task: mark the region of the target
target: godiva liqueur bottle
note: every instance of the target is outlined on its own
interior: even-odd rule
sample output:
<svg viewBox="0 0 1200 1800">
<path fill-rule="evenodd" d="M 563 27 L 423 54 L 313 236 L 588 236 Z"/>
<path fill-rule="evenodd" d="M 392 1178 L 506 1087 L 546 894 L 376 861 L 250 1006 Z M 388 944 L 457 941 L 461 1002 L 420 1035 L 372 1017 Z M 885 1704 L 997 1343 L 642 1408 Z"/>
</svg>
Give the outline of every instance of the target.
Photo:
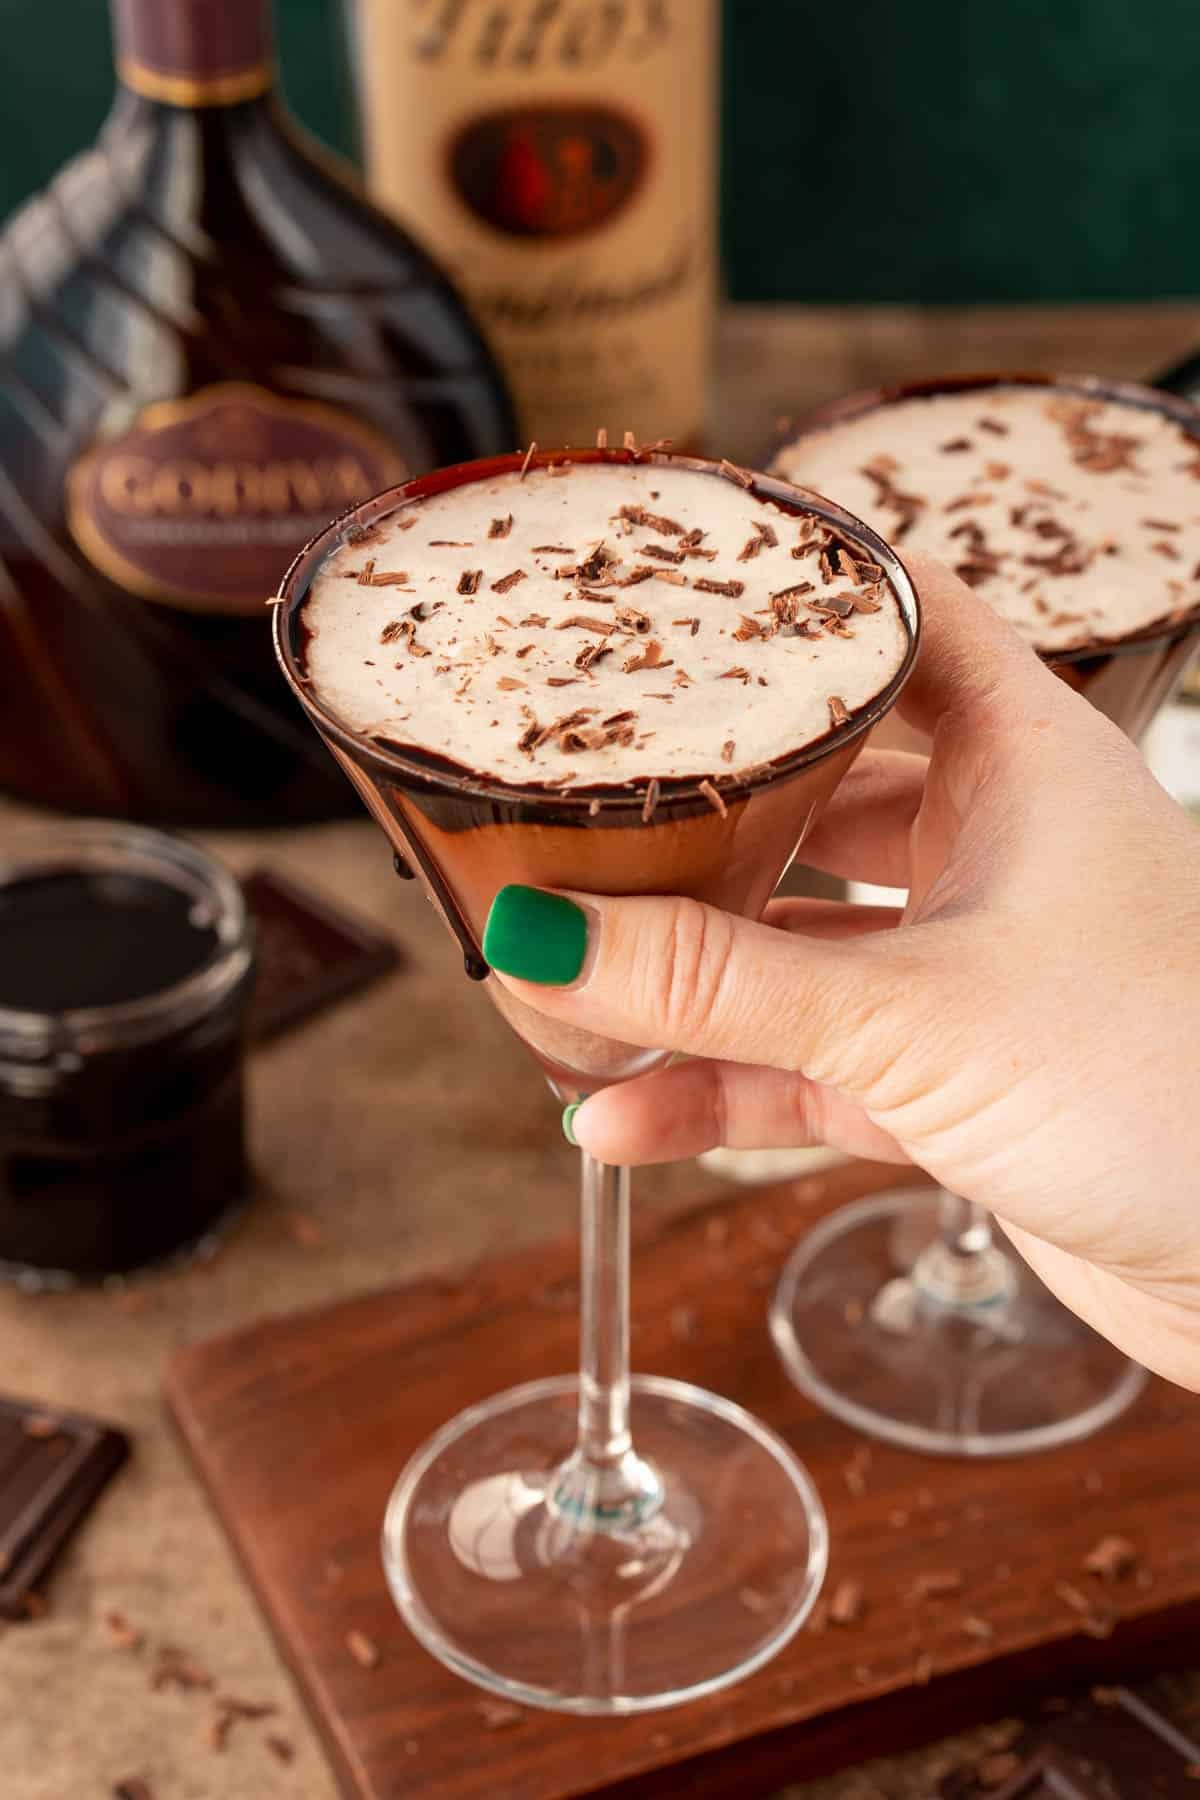
<svg viewBox="0 0 1200 1800">
<path fill-rule="evenodd" d="M 505 385 L 466 307 L 430 259 L 295 130 L 275 96 L 269 0 L 111 0 L 119 89 L 100 139 L 15 216 L 0 242 L 0 788 L 59 808 L 213 824 L 299 821 L 343 810 L 352 798 L 293 703 L 273 664 L 266 602 L 295 551 L 339 511 L 411 472 L 512 447 L 517 436 Z"/>
</svg>

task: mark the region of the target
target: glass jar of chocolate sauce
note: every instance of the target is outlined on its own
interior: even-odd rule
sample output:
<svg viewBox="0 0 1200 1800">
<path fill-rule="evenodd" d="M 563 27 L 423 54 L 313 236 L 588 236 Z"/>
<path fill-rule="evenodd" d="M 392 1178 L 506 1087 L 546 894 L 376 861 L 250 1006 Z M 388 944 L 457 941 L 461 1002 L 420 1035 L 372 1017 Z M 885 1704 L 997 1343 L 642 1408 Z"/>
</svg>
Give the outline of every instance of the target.
<svg viewBox="0 0 1200 1800">
<path fill-rule="evenodd" d="M 31 1289 L 114 1276 L 202 1245 L 247 1193 L 243 1092 L 244 1027 L 254 972 L 252 933 L 240 887 L 231 875 L 198 849 L 163 834 L 119 824 L 85 823 L 13 833 L 0 842 L 0 1273 Z"/>
</svg>

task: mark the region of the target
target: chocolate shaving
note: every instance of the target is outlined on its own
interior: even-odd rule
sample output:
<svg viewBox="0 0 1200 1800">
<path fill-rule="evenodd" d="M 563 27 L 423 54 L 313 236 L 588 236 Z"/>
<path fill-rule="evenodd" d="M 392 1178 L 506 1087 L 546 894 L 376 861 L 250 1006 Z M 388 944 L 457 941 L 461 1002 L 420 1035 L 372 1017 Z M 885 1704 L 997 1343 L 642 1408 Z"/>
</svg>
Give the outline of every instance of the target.
<svg viewBox="0 0 1200 1800">
<path fill-rule="evenodd" d="M 829 697 L 827 702 L 831 726 L 835 728 L 840 728 L 849 722 L 851 716 L 842 699 L 835 695 Z"/>
<path fill-rule="evenodd" d="M 828 548 L 822 548 L 819 553 L 819 565 L 823 581 L 831 584 L 838 576 L 830 552 Z"/>
<path fill-rule="evenodd" d="M 727 815 L 728 809 L 721 795 L 709 780 L 705 779 L 698 784 L 698 790 L 704 797 L 710 806 L 715 811 L 724 819 Z"/>
<path fill-rule="evenodd" d="M 605 727 L 618 726 L 636 720 L 637 716 L 636 710 L 625 710 L 609 716 L 601 721 Z"/>
<path fill-rule="evenodd" d="M 1156 540 L 1151 543 L 1150 548 L 1158 554 L 1168 559 L 1176 561 L 1180 560 L 1180 553 L 1177 546 L 1166 540 Z"/>
<path fill-rule="evenodd" d="M 856 583 L 863 579 L 858 564 L 852 555 L 843 548 L 838 548 L 837 553 L 837 563 L 838 569 L 842 576 L 851 581 Z"/>
<path fill-rule="evenodd" d="M 724 762 L 728 764 L 732 762 L 735 750 L 735 741 L 731 739 L 724 742 L 721 749 L 721 757 Z"/>
<path fill-rule="evenodd" d="M 610 636 L 617 627 L 609 621 L 576 614 L 561 621 L 554 628 L 559 631 L 574 628 L 597 632 L 604 636 Z"/>
<path fill-rule="evenodd" d="M 849 1579 L 841 1581 L 834 1591 L 829 1608 L 830 1622 L 843 1628 L 858 1623 L 865 1614 L 865 1606 L 862 1584 L 856 1580 Z"/>
<path fill-rule="evenodd" d="M 650 669 L 667 668 L 674 665 L 670 659 L 664 661 L 662 655 L 662 645 L 658 639 L 650 639 L 643 653 L 624 662 L 622 668 L 624 673 L 633 673 Z"/>
<path fill-rule="evenodd" d="M 606 732 L 600 727 L 574 727 L 564 732 L 559 739 L 559 749 L 566 754 L 576 754 L 584 751 L 602 749 L 608 741 Z"/>
<path fill-rule="evenodd" d="M 1126 1538 L 1111 1534 L 1103 1536 L 1083 1560 L 1082 1566 L 1085 1571 L 1104 1581 L 1112 1583 L 1122 1580 L 1134 1570 L 1139 1559 L 1135 1546 Z"/>
<path fill-rule="evenodd" d="M 488 535 L 490 539 L 502 539 L 508 537 L 513 524 L 513 516 L 510 512 L 506 517 L 493 519 L 490 525 Z"/>
<path fill-rule="evenodd" d="M 646 635 L 652 628 L 652 622 L 649 616 L 631 607 L 616 607 L 614 616 L 618 626 L 639 635 Z"/>
<path fill-rule="evenodd" d="M 478 592 L 483 576 L 483 569 L 471 571 L 463 571 L 457 585 L 457 593 L 464 596 L 471 596 Z"/>
<path fill-rule="evenodd" d="M 526 477 L 537 448 L 536 440 L 531 442 L 525 454 L 520 470 L 519 480 L 523 482 Z"/>
<path fill-rule="evenodd" d="M 772 602 L 776 600 L 787 600 L 816 591 L 813 583 L 805 581 L 797 583 L 776 592 L 770 596 Z"/>
<path fill-rule="evenodd" d="M 430 547 L 473 547 L 472 542 L 468 540 L 430 540 Z"/>
<path fill-rule="evenodd" d="M 735 666 L 722 673 L 717 679 L 726 680 L 741 680 L 745 686 L 751 679 L 750 673 L 747 669 L 741 666 Z"/>
<path fill-rule="evenodd" d="M 578 590 L 578 597 L 593 603 L 606 606 L 614 605 L 614 596 L 610 593 L 605 592 L 586 586 L 581 585 Z"/>
<path fill-rule="evenodd" d="M 491 584 L 491 591 L 500 594 L 505 594 L 527 578 L 526 573 L 523 569 L 516 569 Z"/>
<path fill-rule="evenodd" d="M 647 787 L 641 815 L 643 824 L 650 824 L 657 806 L 660 794 L 660 784 L 657 778 L 652 778 Z"/>
<path fill-rule="evenodd" d="M 403 571 L 385 571 L 375 572 L 373 563 L 368 566 L 372 572 L 365 579 L 360 575 L 360 584 L 377 587 L 398 586 L 406 586 L 410 580 L 409 572 Z M 364 570 L 364 577 L 368 572 Z"/>
<path fill-rule="evenodd" d="M 574 666 L 582 672 L 587 672 L 597 663 L 604 658 L 612 654 L 612 646 L 602 644 L 587 644 L 580 651 L 574 661 Z"/>
<path fill-rule="evenodd" d="M 499 690 L 510 691 L 525 690 L 527 684 L 511 676 L 503 676 L 497 680 L 496 686 Z"/>
<path fill-rule="evenodd" d="M 859 471 L 875 486 L 875 503 L 897 513 L 897 521 L 889 533 L 892 541 L 899 542 L 906 536 L 925 509 L 927 502 L 918 496 L 901 492 L 894 484 L 892 474 L 899 465 L 893 458 L 878 456 Z"/>
<path fill-rule="evenodd" d="M 1154 530 L 1174 533 L 1179 532 L 1182 528 L 1180 524 L 1174 521 L 1148 518 L 1139 521 L 1145 528 Z"/>
<path fill-rule="evenodd" d="M 756 535 L 746 541 L 738 555 L 737 562 L 742 563 L 752 560 L 760 554 L 765 546 L 766 540 L 760 535 Z"/>
<path fill-rule="evenodd" d="M 591 583 L 602 583 L 611 579 L 610 569 L 622 560 L 614 555 L 602 541 L 579 564 L 576 572 L 580 580 Z"/>
<path fill-rule="evenodd" d="M 770 636 L 770 632 L 764 629 L 755 619 L 742 614 L 738 629 L 731 634 L 734 640 L 740 642 L 747 642 L 758 638 Z"/>
<path fill-rule="evenodd" d="M 755 478 L 749 471 L 734 464 L 725 459 L 721 459 L 719 465 L 720 473 L 744 489 L 749 490 L 753 488 Z"/>
<path fill-rule="evenodd" d="M 684 526 L 671 519 L 651 512 L 641 505 L 623 505 L 620 509 L 620 517 L 631 523 L 659 533 L 666 536 L 681 537 L 684 532 Z"/>
<path fill-rule="evenodd" d="M 380 636 L 380 643 L 385 645 L 401 639 L 412 627 L 410 622 L 406 620 L 392 620 L 383 627 Z"/>
<path fill-rule="evenodd" d="M 1007 479 L 1012 473 L 1011 465 L 998 461 L 988 461 L 984 467 L 985 477 L 990 480 L 999 481 Z"/>
<path fill-rule="evenodd" d="M 952 439 L 938 446 L 942 453 L 957 453 L 969 451 L 974 447 L 971 440 L 965 436 Z"/>
<path fill-rule="evenodd" d="M 810 611 L 819 615 L 831 616 L 841 619 L 849 618 L 855 611 L 854 598 L 843 596 L 823 596 L 819 599 L 805 601 L 805 604 Z"/>
<path fill-rule="evenodd" d="M 532 554 L 552 554 L 571 555 L 575 554 L 574 548 L 557 544 L 544 544 L 532 547 Z"/>
<path fill-rule="evenodd" d="M 646 565 L 637 566 L 617 584 L 622 587 L 628 587 L 636 585 L 653 578 L 658 572 L 654 567 Z"/>
<path fill-rule="evenodd" d="M 918 1604 L 930 1599 L 942 1598 L 961 1592 L 964 1584 L 962 1573 L 956 1570 L 924 1572 L 916 1577 L 909 1591 L 909 1601 Z"/>
<path fill-rule="evenodd" d="M 531 614 L 519 621 L 519 625 L 524 628 L 541 628 L 546 626 L 548 622 L 548 615 Z"/>
<path fill-rule="evenodd" d="M 691 585 L 698 591 L 721 595 L 733 598 L 740 598 L 745 593 L 745 584 L 738 580 L 717 581 L 706 578 L 696 578 Z"/>
<path fill-rule="evenodd" d="M 562 688 L 571 685 L 576 685 L 574 678 L 558 677 L 548 677 L 546 685 L 553 688 Z"/>
<path fill-rule="evenodd" d="M 648 544 L 639 547 L 639 555 L 649 556 L 666 563 L 677 565 L 684 560 L 683 553 L 678 550 L 652 544 Z"/>
<path fill-rule="evenodd" d="M 1010 428 L 1007 424 L 987 417 L 981 417 L 976 422 L 978 427 L 995 435 L 1008 435 Z"/>
<path fill-rule="evenodd" d="M 845 596 L 850 602 L 854 613 L 869 614 L 877 613 L 882 610 L 879 602 L 863 594 L 854 594 Z"/>
<path fill-rule="evenodd" d="M 344 1643 L 352 1658 L 364 1669 L 373 1669 L 380 1663 L 380 1653 L 374 1642 L 364 1633 L 358 1630 L 351 1630 L 345 1634 Z"/>
</svg>

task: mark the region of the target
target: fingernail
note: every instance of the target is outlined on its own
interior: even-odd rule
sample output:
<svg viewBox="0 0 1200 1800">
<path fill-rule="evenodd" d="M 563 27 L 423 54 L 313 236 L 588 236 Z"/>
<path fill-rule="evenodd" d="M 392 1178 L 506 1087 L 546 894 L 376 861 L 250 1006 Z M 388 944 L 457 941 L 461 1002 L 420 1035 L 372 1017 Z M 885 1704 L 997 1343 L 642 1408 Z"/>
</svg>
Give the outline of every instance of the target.
<svg viewBox="0 0 1200 1800">
<path fill-rule="evenodd" d="M 482 949 L 486 962 L 499 972 L 542 985 L 566 985 L 575 980 L 583 967 L 587 946 L 587 917 L 580 907 L 564 897 L 514 883 L 501 889 L 494 898 L 485 927 Z"/>
<path fill-rule="evenodd" d="M 583 1100 L 567 1105 L 564 1109 L 562 1117 L 562 1127 L 565 1138 L 570 1145 L 576 1148 L 580 1147 L 574 1130 L 574 1120 L 584 1102 Z"/>
</svg>

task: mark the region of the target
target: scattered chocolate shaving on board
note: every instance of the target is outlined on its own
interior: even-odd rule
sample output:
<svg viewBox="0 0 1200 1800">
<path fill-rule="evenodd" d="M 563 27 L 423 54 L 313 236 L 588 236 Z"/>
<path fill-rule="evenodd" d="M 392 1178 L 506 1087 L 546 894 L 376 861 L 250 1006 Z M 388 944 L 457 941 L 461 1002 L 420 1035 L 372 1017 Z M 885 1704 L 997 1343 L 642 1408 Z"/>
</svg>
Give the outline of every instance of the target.
<svg viewBox="0 0 1200 1800">
<path fill-rule="evenodd" d="M 532 460 L 537 450 L 536 441 L 531 441 L 520 467 L 519 480 L 523 481 L 528 473 Z"/>
<path fill-rule="evenodd" d="M 527 578 L 526 573 L 523 569 L 516 569 L 490 585 L 492 591 L 501 594 L 505 594 Z"/>
<path fill-rule="evenodd" d="M 660 792 L 660 784 L 657 778 L 653 778 L 649 783 L 646 792 L 641 814 L 643 824 L 650 824 L 658 803 Z"/>
<path fill-rule="evenodd" d="M 640 505 L 622 505 L 620 509 L 620 517 L 631 523 L 667 536 L 681 537 L 685 531 L 683 525 L 662 515 L 657 515 Z"/>
<path fill-rule="evenodd" d="M 457 593 L 464 596 L 471 596 L 477 593 L 481 584 L 483 576 L 483 569 L 470 571 L 463 571 L 457 585 Z"/>
<path fill-rule="evenodd" d="M 709 780 L 705 779 L 698 784 L 698 790 L 704 797 L 710 806 L 724 819 L 727 815 L 728 809 L 721 795 Z"/>
<path fill-rule="evenodd" d="M 129 1651 L 137 1651 L 144 1641 L 144 1633 L 133 1625 L 124 1614 L 118 1611 L 111 1611 L 105 1615 L 105 1628 L 114 1647 Z"/>
<path fill-rule="evenodd" d="M 493 519 L 490 525 L 488 535 L 490 539 L 502 539 L 508 537 L 513 524 L 513 516 L 510 512 L 506 517 Z"/>
<path fill-rule="evenodd" d="M 995 1636 L 995 1630 L 990 1622 L 975 1615 L 965 1615 L 961 1622 L 961 1629 L 965 1635 L 980 1643 L 989 1643 L 993 1641 Z"/>
<path fill-rule="evenodd" d="M 847 1579 L 840 1582 L 834 1591 L 829 1608 L 829 1620 L 837 1626 L 848 1626 L 859 1622 L 866 1612 L 862 1583 L 853 1579 Z"/>
<path fill-rule="evenodd" d="M 851 716 L 842 699 L 838 696 L 830 696 L 827 701 L 831 727 L 838 728 L 849 722 Z"/>
<path fill-rule="evenodd" d="M 1136 1548 L 1128 1539 L 1110 1533 L 1101 1538 L 1083 1560 L 1082 1566 L 1085 1571 L 1109 1583 L 1120 1581 L 1133 1572 L 1139 1560 Z"/>
<path fill-rule="evenodd" d="M 964 1584 L 963 1574 L 959 1570 L 926 1571 L 916 1577 L 909 1590 L 909 1598 L 912 1603 L 918 1604 L 931 1599 L 941 1598 L 960 1593 Z"/>
<path fill-rule="evenodd" d="M 745 593 L 745 583 L 739 580 L 732 579 L 724 581 L 718 581 L 706 578 L 696 578 L 691 585 L 698 591 L 721 595 L 733 598 L 740 598 Z"/>
<path fill-rule="evenodd" d="M 380 1653 L 373 1640 L 360 1630 L 354 1629 L 346 1633 L 344 1640 L 345 1646 L 356 1663 L 364 1669 L 374 1669 L 380 1663 Z"/>
</svg>

